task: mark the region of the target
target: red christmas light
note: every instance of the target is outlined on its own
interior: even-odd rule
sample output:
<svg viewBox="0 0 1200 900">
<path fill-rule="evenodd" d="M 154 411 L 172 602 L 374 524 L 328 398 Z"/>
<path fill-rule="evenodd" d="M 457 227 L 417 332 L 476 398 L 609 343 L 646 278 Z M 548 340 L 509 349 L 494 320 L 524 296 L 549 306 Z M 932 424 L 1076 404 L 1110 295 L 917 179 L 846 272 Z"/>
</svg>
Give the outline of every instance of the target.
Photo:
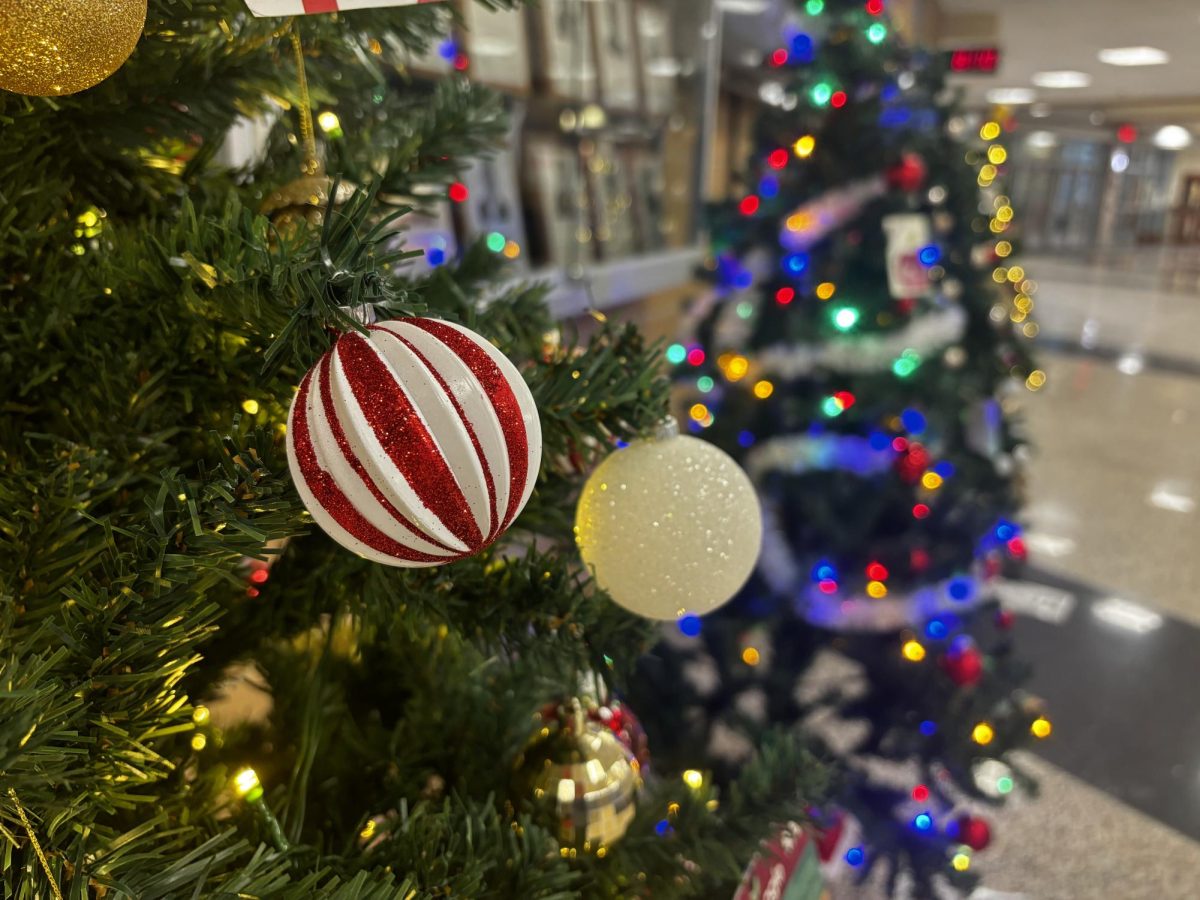
<svg viewBox="0 0 1200 900">
<path fill-rule="evenodd" d="M 866 568 L 867 577 L 872 580 L 883 581 L 887 579 L 889 574 L 887 568 L 877 561 L 872 561 Z"/>
<path fill-rule="evenodd" d="M 795 292 L 793 288 L 789 287 L 783 287 L 776 291 L 775 298 L 776 302 L 781 305 L 787 305 L 791 303 L 795 296 Z"/>
<path fill-rule="evenodd" d="M 788 60 L 788 54 L 787 50 L 783 48 L 779 48 L 772 52 L 770 59 L 770 64 L 774 67 L 780 67 L 786 64 Z"/>
<path fill-rule="evenodd" d="M 853 406 L 856 401 L 855 395 L 848 391 L 843 391 L 834 392 L 833 396 L 841 405 L 841 409 L 845 410 Z"/>
<path fill-rule="evenodd" d="M 1023 540 L 1019 537 L 1014 537 L 1007 542 L 1007 547 L 1011 555 L 1018 559 L 1025 559 L 1027 551 Z"/>
<path fill-rule="evenodd" d="M 260 594 L 259 589 L 254 587 L 249 587 L 246 592 L 246 594 L 250 599 L 257 598 Z"/>
<path fill-rule="evenodd" d="M 908 446 L 908 440 L 902 436 L 898 436 L 892 440 L 892 449 L 897 452 L 904 452 Z"/>
<path fill-rule="evenodd" d="M 466 54 L 458 53 L 454 58 L 453 65 L 456 70 L 461 72 L 467 70 L 469 66 L 469 59 Z"/>
<path fill-rule="evenodd" d="M 867 0 L 865 7 L 868 13 L 874 16 L 878 16 L 882 14 L 884 10 L 884 4 L 883 0 Z"/>
<path fill-rule="evenodd" d="M 917 503 L 912 510 L 913 516 L 918 519 L 924 519 L 928 517 L 931 511 L 929 506 L 922 503 Z"/>
<path fill-rule="evenodd" d="M 448 189 L 448 196 L 453 202 L 460 203 L 465 201 L 469 197 L 469 192 L 466 186 L 460 182 L 453 182 Z"/>
<path fill-rule="evenodd" d="M 833 93 L 830 100 L 831 105 L 833 108 L 840 109 L 846 105 L 848 97 L 845 91 L 838 90 Z"/>
<path fill-rule="evenodd" d="M 924 802 L 929 799 L 930 793 L 929 788 L 921 783 L 913 788 L 911 796 L 916 802 Z"/>
<path fill-rule="evenodd" d="M 786 166 L 790 155 L 786 149 L 782 148 L 777 148 L 768 155 L 767 161 L 769 166 L 776 169 L 781 169 Z"/>
<path fill-rule="evenodd" d="M 917 548 L 910 551 L 910 566 L 914 572 L 918 572 L 922 571 L 928 567 L 931 561 L 929 553 L 925 549 Z"/>
<path fill-rule="evenodd" d="M 1121 124 L 1116 131 L 1116 137 L 1119 142 L 1129 144 L 1135 142 L 1137 138 L 1137 128 L 1131 124 Z"/>
<path fill-rule="evenodd" d="M 836 581 L 829 579 L 823 579 L 817 584 L 820 591 L 826 594 L 831 594 L 836 592 L 838 588 L 838 585 Z"/>
<path fill-rule="evenodd" d="M 743 216 L 748 216 L 752 215 L 759 209 L 760 203 L 759 198 L 755 195 L 748 195 L 742 199 L 739 205 L 739 210 Z"/>
<path fill-rule="evenodd" d="M 249 579 L 252 583 L 261 584 L 267 581 L 269 577 L 269 570 L 265 567 L 254 570 L 250 575 Z"/>
<path fill-rule="evenodd" d="M 998 629 L 1005 630 L 1010 630 L 1015 622 L 1015 614 L 1010 610 L 1001 609 L 996 612 L 995 619 L 995 624 Z"/>
<path fill-rule="evenodd" d="M 687 362 L 693 366 L 700 366 L 705 360 L 706 356 L 704 350 L 698 347 L 694 347 L 687 352 Z"/>
</svg>

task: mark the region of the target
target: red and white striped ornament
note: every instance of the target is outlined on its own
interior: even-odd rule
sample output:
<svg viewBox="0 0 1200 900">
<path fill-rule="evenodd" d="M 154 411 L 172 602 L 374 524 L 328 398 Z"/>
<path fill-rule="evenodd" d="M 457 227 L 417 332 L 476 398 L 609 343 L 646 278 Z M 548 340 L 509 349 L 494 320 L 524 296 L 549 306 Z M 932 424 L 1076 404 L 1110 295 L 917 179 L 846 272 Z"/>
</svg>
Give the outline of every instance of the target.
<svg viewBox="0 0 1200 900">
<path fill-rule="evenodd" d="M 286 16 L 320 14 L 367 8 L 380 8 L 413 5 L 432 2 L 441 2 L 441 0 L 247 0 L 247 5 L 253 15 L 258 17 Z"/>
<path fill-rule="evenodd" d="M 303 503 L 319 526 L 336 541 L 365 558 L 399 567 L 432 567 L 473 555 L 491 544 L 506 530 L 527 502 L 538 474 L 541 454 L 541 428 L 533 398 L 516 367 L 485 339 L 457 324 L 425 318 L 404 318 L 371 325 L 366 333 L 346 332 L 303 378 L 288 416 L 287 447 L 290 470 Z"/>
</svg>

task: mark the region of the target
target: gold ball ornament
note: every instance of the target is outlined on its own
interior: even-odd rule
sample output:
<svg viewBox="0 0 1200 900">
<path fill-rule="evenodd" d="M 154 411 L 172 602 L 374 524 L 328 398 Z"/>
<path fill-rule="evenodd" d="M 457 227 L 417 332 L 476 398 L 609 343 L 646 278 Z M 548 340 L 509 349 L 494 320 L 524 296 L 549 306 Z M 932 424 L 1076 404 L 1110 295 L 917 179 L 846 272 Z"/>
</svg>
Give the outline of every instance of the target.
<svg viewBox="0 0 1200 900">
<path fill-rule="evenodd" d="M 142 33 L 147 13 L 147 0 L 0 0 L 0 89 L 31 96 L 58 96 L 71 94 L 90 88 L 114 73 L 131 55 Z"/>
<path fill-rule="evenodd" d="M 598 583 L 619 605 L 646 618 L 671 621 L 686 614 L 705 614 L 728 602 L 751 575 L 760 551 L 762 532 L 761 508 L 752 483 L 735 461 L 720 449 L 697 438 L 667 432 L 657 439 L 636 441 L 606 458 L 586 482 L 577 507 L 575 533 L 583 560 L 591 568 Z"/>
<path fill-rule="evenodd" d="M 533 803 L 553 816 L 553 830 L 562 850 L 595 853 L 622 838 L 636 814 L 636 796 L 642 785 L 640 767 L 636 758 L 606 724 L 586 719 L 576 701 L 573 709 L 562 709 L 556 714 L 542 714 L 547 726 L 535 736 L 535 741 L 517 763 L 528 777 Z"/>
<path fill-rule="evenodd" d="M 303 227 L 319 227 L 323 222 L 325 212 L 335 185 L 334 179 L 322 174 L 304 175 L 279 187 L 265 198 L 259 212 L 269 217 L 279 232 L 290 237 Z M 352 195 L 355 188 L 348 181 L 337 182 L 337 187 L 334 205 L 344 204 Z"/>
</svg>

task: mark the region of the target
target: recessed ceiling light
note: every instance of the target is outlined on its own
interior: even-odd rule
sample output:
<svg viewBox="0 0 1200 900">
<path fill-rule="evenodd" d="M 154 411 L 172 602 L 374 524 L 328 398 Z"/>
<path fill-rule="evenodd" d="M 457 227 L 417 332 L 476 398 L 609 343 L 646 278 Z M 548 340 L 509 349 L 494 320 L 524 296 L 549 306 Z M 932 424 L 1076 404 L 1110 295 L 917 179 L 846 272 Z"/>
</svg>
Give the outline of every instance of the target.
<svg viewBox="0 0 1200 900">
<path fill-rule="evenodd" d="M 1053 89 L 1061 89 L 1080 88 L 1088 86 L 1092 80 L 1090 75 L 1084 72 L 1072 70 L 1053 70 L 1034 73 L 1032 77 L 1032 82 L 1035 86 Z"/>
<path fill-rule="evenodd" d="M 1192 136 L 1188 130 L 1178 125 L 1167 125 L 1159 129 L 1153 136 L 1153 143 L 1161 149 L 1176 150 L 1188 147 L 1192 142 Z"/>
<path fill-rule="evenodd" d="M 1045 103 L 1034 103 L 1031 107 L 1029 111 L 1030 116 L 1036 118 L 1041 118 L 1050 117 L 1052 110 L 1049 104 Z"/>
<path fill-rule="evenodd" d="M 1027 88 L 993 88 L 986 93 L 986 98 L 989 103 L 998 104 L 1017 105 L 1033 103 L 1036 98 L 1035 92 Z"/>
<path fill-rule="evenodd" d="M 1037 149 L 1047 149 L 1056 146 L 1057 140 L 1055 134 L 1049 131 L 1039 130 L 1030 132 L 1025 141 L 1029 147 Z"/>
<path fill-rule="evenodd" d="M 1157 48 L 1146 46 L 1135 46 L 1131 47 L 1109 48 L 1100 51 L 1098 57 L 1100 61 L 1110 65 L 1121 66 L 1136 66 L 1159 65 L 1167 63 L 1169 59 L 1167 52 Z"/>
<path fill-rule="evenodd" d="M 756 15 L 765 12 L 769 5 L 768 0 L 718 0 L 718 7 L 724 12 L 735 15 Z"/>
</svg>

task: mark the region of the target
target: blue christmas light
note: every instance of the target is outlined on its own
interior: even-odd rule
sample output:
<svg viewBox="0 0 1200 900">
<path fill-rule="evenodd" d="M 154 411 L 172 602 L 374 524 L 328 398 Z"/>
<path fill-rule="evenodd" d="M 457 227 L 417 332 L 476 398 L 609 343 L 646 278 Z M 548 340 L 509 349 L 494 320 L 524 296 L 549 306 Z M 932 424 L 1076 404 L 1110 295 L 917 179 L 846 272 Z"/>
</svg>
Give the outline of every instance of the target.
<svg viewBox="0 0 1200 900">
<path fill-rule="evenodd" d="M 906 107 L 899 106 L 886 108 L 880 113 L 879 120 L 879 124 L 884 127 L 896 127 L 908 124 L 912 117 L 912 112 Z"/>
<path fill-rule="evenodd" d="M 459 53 L 459 49 L 457 43 L 452 39 L 446 39 L 439 44 L 438 49 L 438 53 L 441 58 L 449 61 L 453 61 Z"/>
<path fill-rule="evenodd" d="M 685 635 L 689 637 L 694 637 L 700 634 L 701 630 L 701 621 L 700 617 L 692 613 L 688 613 L 678 618 L 677 623 L 680 631 Z"/>
<path fill-rule="evenodd" d="M 807 269 L 809 262 L 809 258 L 807 254 L 801 253 L 794 253 L 785 257 L 784 262 L 784 267 L 790 274 L 797 275 L 802 273 Z"/>
<path fill-rule="evenodd" d="M 747 289 L 753 285 L 753 273 L 746 268 L 737 273 L 733 280 L 734 286 L 740 289 Z"/>
<path fill-rule="evenodd" d="M 952 599 L 957 601 L 964 602 L 972 598 L 975 592 L 975 586 L 974 582 L 971 578 L 964 576 L 959 576 L 950 580 L 946 589 L 948 596 Z"/>
<path fill-rule="evenodd" d="M 623 449 L 629 446 L 629 442 L 621 439 L 618 439 L 616 442 L 617 449 Z"/>
<path fill-rule="evenodd" d="M 937 730 L 936 724 L 930 720 L 925 720 L 920 723 L 919 728 L 921 735 L 928 737 L 933 736 Z"/>
<path fill-rule="evenodd" d="M 929 813 L 923 812 L 916 815 L 913 820 L 913 825 L 919 832 L 929 832 L 933 827 L 933 820 Z"/>
<path fill-rule="evenodd" d="M 435 247 L 426 250 L 426 258 L 429 264 L 435 267 L 442 265 L 445 261 L 446 257 L 444 250 Z"/>
<path fill-rule="evenodd" d="M 655 827 L 656 833 L 660 836 L 665 836 L 672 832 L 673 830 L 668 820 L 664 819 L 658 822 Z"/>
<path fill-rule="evenodd" d="M 882 88 L 880 95 L 881 100 L 885 102 L 890 102 L 894 100 L 899 96 L 900 92 L 899 86 L 894 83 L 889 83 Z"/>
<path fill-rule="evenodd" d="M 755 435 L 749 431 L 744 430 L 739 432 L 737 439 L 740 446 L 747 449 L 755 443 Z"/>
<path fill-rule="evenodd" d="M 935 245 L 928 245 L 920 250 L 918 254 L 919 261 L 925 266 L 933 266 L 941 259 L 941 249 Z"/>
<path fill-rule="evenodd" d="M 912 408 L 904 410 L 901 414 L 901 421 L 904 427 L 910 434 L 917 435 L 921 434 L 925 431 L 927 424 L 925 416 L 918 410 Z"/>
<path fill-rule="evenodd" d="M 876 430 L 871 432 L 868 439 L 870 447 L 874 450 L 879 451 L 883 451 L 889 448 L 892 442 L 892 438 L 884 432 Z"/>
<path fill-rule="evenodd" d="M 845 859 L 848 864 L 855 867 L 859 866 L 863 863 L 865 856 L 861 847 L 851 847 L 845 854 Z"/>
<path fill-rule="evenodd" d="M 791 60 L 797 63 L 809 63 L 813 61 L 815 54 L 815 48 L 812 38 L 808 35 L 802 32 L 795 35 L 791 40 L 790 53 Z"/>
<path fill-rule="evenodd" d="M 820 560 L 814 566 L 812 570 L 812 580 L 815 581 L 831 580 L 836 581 L 838 577 L 836 569 L 833 565 L 826 560 Z"/>
<path fill-rule="evenodd" d="M 1013 523 L 1002 520 L 997 525 L 995 529 L 995 536 L 1001 541 L 1009 541 L 1019 533 L 1019 529 Z"/>
<path fill-rule="evenodd" d="M 933 471 L 944 479 L 947 479 L 954 475 L 956 470 L 954 464 L 946 460 L 941 460 L 933 466 Z"/>
<path fill-rule="evenodd" d="M 758 194 L 762 197 L 768 199 L 775 198 L 778 194 L 779 188 L 778 181 L 775 177 L 767 175 L 760 180 L 758 187 Z"/>
<path fill-rule="evenodd" d="M 945 622 L 939 618 L 933 618 L 926 624 L 925 631 L 927 636 L 933 639 L 938 640 L 945 638 L 948 632 L 948 628 Z"/>
</svg>

